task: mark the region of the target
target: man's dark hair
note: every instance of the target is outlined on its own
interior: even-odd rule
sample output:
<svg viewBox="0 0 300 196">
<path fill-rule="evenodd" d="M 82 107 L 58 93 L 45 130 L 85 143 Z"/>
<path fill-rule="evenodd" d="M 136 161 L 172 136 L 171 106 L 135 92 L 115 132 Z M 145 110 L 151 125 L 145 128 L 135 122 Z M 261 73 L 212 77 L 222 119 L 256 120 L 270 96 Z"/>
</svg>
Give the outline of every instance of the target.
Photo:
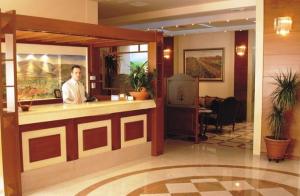
<svg viewBox="0 0 300 196">
<path fill-rule="evenodd" d="M 78 65 L 73 65 L 71 69 L 71 71 L 72 73 L 75 68 L 81 69 L 82 68 Z"/>
</svg>

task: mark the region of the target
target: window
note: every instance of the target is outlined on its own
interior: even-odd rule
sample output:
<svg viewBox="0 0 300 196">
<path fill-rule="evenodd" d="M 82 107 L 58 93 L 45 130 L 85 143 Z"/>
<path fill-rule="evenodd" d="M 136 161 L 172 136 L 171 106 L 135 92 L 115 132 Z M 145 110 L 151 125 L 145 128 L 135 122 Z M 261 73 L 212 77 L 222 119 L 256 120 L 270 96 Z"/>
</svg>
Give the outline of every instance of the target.
<svg viewBox="0 0 300 196">
<path fill-rule="evenodd" d="M 120 65 L 120 69 L 119 74 L 129 74 L 130 72 L 130 68 L 136 66 L 140 66 L 144 64 L 148 65 L 148 44 L 140 44 L 142 45 L 138 45 L 122 46 L 118 47 L 118 54 L 120 62 L 119 65 Z"/>
</svg>

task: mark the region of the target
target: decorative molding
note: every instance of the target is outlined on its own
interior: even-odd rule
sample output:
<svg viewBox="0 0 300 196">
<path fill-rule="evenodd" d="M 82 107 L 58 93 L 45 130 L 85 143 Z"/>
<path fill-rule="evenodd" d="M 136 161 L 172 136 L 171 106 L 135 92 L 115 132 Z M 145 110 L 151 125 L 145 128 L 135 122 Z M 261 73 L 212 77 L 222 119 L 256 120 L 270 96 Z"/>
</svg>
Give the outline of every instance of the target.
<svg viewBox="0 0 300 196">
<path fill-rule="evenodd" d="M 138 115 L 126 117 L 122 117 L 121 120 L 121 148 L 125 147 L 139 144 L 148 142 L 147 141 L 147 115 L 145 114 L 141 114 L 143 115 Z M 127 141 L 125 139 L 125 124 L 127 123 L 136 122 L 138 121 L 143 121 L 143 137 Z"/>
<path fill-rule="evenodd" d="M 79 158 L 80 158 L 97 154 L 109 151 L 113 150 L 112 149 L 112 135 L 111 120 L 103 120 L 101 121 L 100 121 L 85 123 L 78 124 L 78 152 Z M 102 127 L 107 127 L 107 145 L 105 146 L 94 148 L 95 149 L 84 150 L 84 139 L 83 137 L 84 131 L 91 129 L 97 128 L 101 128 Z"/>
<path fill-rule="evenodd" d="M 67 161 L 66 148 L 66 127 L 64 126 L 60 126 L 62 127 L 57 127 L 32 131 L 22 132 L 22 145 L 23 163 L 23 167 L 24 171 L 30 170 L 47 166 L 52 165 L 58 163 L 65 162 Z M 30 157 L 29 140 L 31 139 L 40 138 L 48 136 L 52 136 L 53 135 L 59 135 L 60 137 L 60 144 L 61 154 L 60 156 L 42 160 L 33 162 L 30 162 Z M 39 149 L 42 150 L 44 149 Z"/>
</svg>

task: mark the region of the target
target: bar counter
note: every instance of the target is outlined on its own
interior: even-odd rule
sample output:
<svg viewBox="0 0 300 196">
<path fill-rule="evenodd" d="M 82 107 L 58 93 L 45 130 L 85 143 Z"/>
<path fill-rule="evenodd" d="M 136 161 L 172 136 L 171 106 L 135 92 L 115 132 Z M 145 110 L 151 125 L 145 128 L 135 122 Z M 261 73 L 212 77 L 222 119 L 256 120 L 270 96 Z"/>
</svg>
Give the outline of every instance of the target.
<svg viewBox="0 0 300 196">
<path fill-rule="evenodd" d="M 109 101 L 89 102 L 81 104 L 51 104 L 47 105 L 31 106 L 30 111 L 26 112 L 19 112 L 19 125 L 29 124 L 41 122 L 45 122 L 59 120 L 77 118 L 81 117 L 90 116 L 102 115 L 121 112 L 154 108 L 156 107 L 154 100 L 136 100 L 134 101 Z"/>
<path fill-rule="evenodd" d="M 92 102 L 75 105 L 67 104 L 55 104 L 32 106 L 28 112 L 19 112 L 20 143 L 21 149 L 23 189 L 29 190 L 87 174 L 96 171 L 132 160 L 135 160 L 147 156 L 151 156 L 152 135 L 155 127 L 156 104 L 154 100 L 145 100 L 143 101 L 108 101 Z M 62 174 L 66 178 L 61 178 Z"/>
</svg>

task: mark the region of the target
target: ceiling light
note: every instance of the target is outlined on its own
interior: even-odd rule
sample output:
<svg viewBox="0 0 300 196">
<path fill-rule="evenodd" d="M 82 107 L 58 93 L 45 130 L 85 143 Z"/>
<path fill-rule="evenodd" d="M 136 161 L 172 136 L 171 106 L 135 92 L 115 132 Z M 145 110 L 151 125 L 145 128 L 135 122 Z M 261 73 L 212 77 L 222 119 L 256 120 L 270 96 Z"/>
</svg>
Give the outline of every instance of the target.
<svg viewBox="0 0 300 196">
<path fill-rule="evenodd" d="M 36 60 L 36 58 L 33 54 L 29 54 L 26 58 L 26 60 Z"/>
<path fill-rule="evenodd" d="M 226 20 L 226 22 L 230 22 L 230 20 Z"/>
<path fill-rule="evenodd" d="M 180 26 L 176 25 L 175 27 L 178 28 Z"/>
<path fill-rule="evenodd" d="M 228 30 L 224 30 L 225 34 L 227 31 Z"/>
<path fill-rule="evenodd" d="M 163 25 L 161 28 L 162 29 L 164 29 Z"/>
<path fill-rule="evenodd" d="M 194 23 L 190 24 L 193 26 L 194 26 Z"/>
<path fill-rule="evenodd" d="M 143 7 L 148 5 L 148 3 L 140 1 L 137 1 L 129 3 L 131 6 L 138 7 Z"/>
<path fill-rule="evenodd" d="M 211 21 L 207 22 L 210 24 L 211 24 Z"/>
<path fill-rule="evenodd" d="M 291 29 L 292 29 L 292 18 L 287 16 L 288 17 L 278 17 L 274 19 L 274 29 L 276 32 L 276 34 L 280 35 L 285 36 L 289 34 Z"/>
<path fill-rule="evenodd" d="M 246 18 L 246 20 L 249 20 L 249 18 Z"/>
</svg>

